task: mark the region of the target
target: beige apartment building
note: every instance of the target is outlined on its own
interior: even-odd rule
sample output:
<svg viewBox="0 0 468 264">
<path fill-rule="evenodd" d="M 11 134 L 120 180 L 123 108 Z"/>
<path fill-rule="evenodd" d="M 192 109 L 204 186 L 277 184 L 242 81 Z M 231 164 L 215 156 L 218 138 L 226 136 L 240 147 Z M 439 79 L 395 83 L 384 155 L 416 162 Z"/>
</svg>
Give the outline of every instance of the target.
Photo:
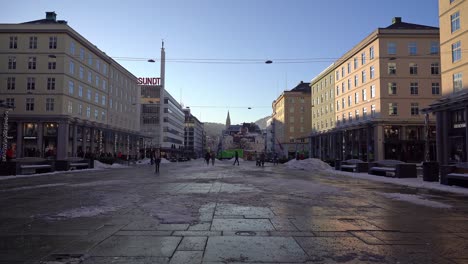
<svg viewBox="0 0 468 264">
<path fill-rule="evenodd" d="M 273 111 L 271 128 L 273 132 L 272 136 L 274 141 L 274 152 L 278 153 L 280 157 L 295 157 L 296 153 L 308 156 L 308 137 L 310 133 L 311 121 L 310 113 L 311 102 L 310 95 L 311 97 L 309 83 L 305 83 L 301 81 L 296 87 L 289 91 L 284 91 L 272 104 Z"/>
<path fill-rule="evenodd" d="M 311 157 L 314 157 L 326 160 L 331 158 L 330 155 L 336 152 L 336 144 L 335 139 L 330 132 L 336 127 L 335 118 L 335 75 L 335 62 L 310 81 L 311 91 L 311 107 L 312 129 L 310 141 Z"/>
<path fill-rule="evenodd" d="M 335 62 L 334 67 L 335 81 L 335 129 L 329 133 L 335 138 L 330 140 L 336 147 L 335 152 L 326 153 L 324 159 L 341 159 L 358 158 L 364 160 L 396 159 L 416 162 L 424 160 L 425 134 L 425 119 L 420 110 L 441 97 L 440 74 L 439 29 L 435 27 L 406 23 L 398 17 L 394 17 L 391 25 L 385 28 L 378 28 Z M 431 155 L 435 156 L 435 133 L 434 120 L 430 119 L 430 127 Z"/>
<path fill-rule="evenodd" d="M 140 95 L 136 81 L 136 77 L 69 26 L 66 21 L 57 20 L 55 12 L 47 12 L 45 19 L 16 24 L 0 24 L 0 99 L 13 108 L 9 113 L 8 128 L 8 148 L 14 149 L 14 157 L 43 157 L 61 159 L 89 154 L 111 153 L 136 154 L 137 143 L 139 136 L 139 111 Z"/>
<path fill-rule="evenodd" d="M 433 104 L 426 110 L 436 114 L 437 120 L 437 161 L 443 164 L 462 162 L 467 162 L 468 146 L 468 127 L 466 123 L 468 119 L 468 59 L 466 46 L 468 45 L 468 1 L 464 0 L 439 0 L 440 41 L 441 57 L 441 68 L 442 92 L 443 98 Z"/>
</svg>

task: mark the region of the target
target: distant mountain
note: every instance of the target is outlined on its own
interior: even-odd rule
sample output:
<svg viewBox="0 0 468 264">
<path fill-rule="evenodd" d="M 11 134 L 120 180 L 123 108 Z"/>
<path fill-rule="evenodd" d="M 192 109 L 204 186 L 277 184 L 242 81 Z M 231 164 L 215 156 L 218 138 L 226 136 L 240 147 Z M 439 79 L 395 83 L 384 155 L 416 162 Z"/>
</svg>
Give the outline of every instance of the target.
<svg viewBox="0 0 468 264">
<path fill-rule="evenodd" d="M 258 125 L 261 130 L 266 129 L 267 124 L 267 120 L 271 117 L 270 116 L 266 116 L 266 117 L 260 119 L 254 122 L 254 123 Z"/>
<path fill-rule="evenodd" d="M 209 122 L 204 122 L 204 129 L 206 133 L 207 136 L 212 137 L 217 137 L 221 136 L 222 130 L 226 129 L 225 128 L 225 124 Z"/>
</svg>

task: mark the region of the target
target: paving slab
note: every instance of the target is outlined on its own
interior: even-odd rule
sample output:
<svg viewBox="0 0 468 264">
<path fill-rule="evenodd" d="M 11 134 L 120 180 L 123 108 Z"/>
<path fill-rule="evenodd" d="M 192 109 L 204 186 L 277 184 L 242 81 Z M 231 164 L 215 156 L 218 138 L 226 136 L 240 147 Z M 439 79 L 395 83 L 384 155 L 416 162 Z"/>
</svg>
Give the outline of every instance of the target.
<svg viewBox="0 0 468 264">
<path fill-rule="evenodd" d="M 203 251 L 176 251 L 174 255 L 170 260 L 170 264 L 197 264 L 202 262 Z"/>
<path fill-rule="evenodd" d="M 213 219 L 211 230 L 214 231 L 224 231 L 222 230 L 231 231 L 271 231 L 275 230 L 269 219 Z"/>
<path fill-rule="evenodd" d="M 184 237 L 181 242 L 177 249 L 179 251 L 203 251 L 205 248 L 207 237 Z"/>
<path fill-rule="evenodd" d="M 91 250 L 90 255 L 93 256 L 122 256 L 129 257 L 133 256 L 156 257 L 171 257 L 181 240 L 181 237 L 171 237 L 149 236 L 112 236 Z"/>
<path fill-rule="evenodd" d="M 274 262 L 289 262 L 293 263 L 298 262 L 303 262 L 307 260 L 307 256 L 306 254 L 293 238 L 287 237 L 210 237 L 208 240 L 207 246 L 203 260 L 205 262 Z"/>
</svg>

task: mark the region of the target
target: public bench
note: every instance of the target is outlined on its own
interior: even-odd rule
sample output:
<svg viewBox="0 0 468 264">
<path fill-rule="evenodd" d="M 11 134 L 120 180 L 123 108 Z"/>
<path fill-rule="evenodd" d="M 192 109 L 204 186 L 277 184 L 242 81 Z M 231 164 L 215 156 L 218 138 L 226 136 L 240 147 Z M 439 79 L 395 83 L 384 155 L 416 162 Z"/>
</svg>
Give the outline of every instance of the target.
<svg viewBox="0 0 468 264">
<path fill-rule="evenodd" d="M 441 173 L 440 178 L 441 176 L 441 182 L 439 183 L 446 185 L 464 185 L 468 184 L 468 163 L 457 163 L 459 164 L 451 165 L 443 165 L 440 167 Z"/>
<path fill-rule="evenodd" d="M 369 163 L 358 159 L 351 159 L 349 160 L 341 161 L 340 170 L 344 171 L 359 172 L 367 172 Z"/>
<path fill-rule="evenodd" d="M 386 176 L 390 177 L 403 178 L 417 178 L 417 173 L 416 164 L 411 164 L 396 160 L 383 160 L 381 161 L 373 162 L 369 163 L 368 173 L 374 175 Z"/>
<path fill-rule="evenodd" d="M 49 172 L 53 172 L 55 168 L 54 167 L 52 162 L 50 161 L 41 161 L 43 162 L 38 162 L 34 163 L 26 162 L 27 163 L 17 162 L 16 165 L 16 175 L 32 174 Z"/>
<path fill-rule="evenodd" d="M 55 166 L 57 171 L 66 171 L 71 170 L 84 169 L 91 168 L 90 161 L 90 160 L 78 158 L 68 158 L 70 159 L 63 160 L 59 160 L 55 161 Z"/>
</svg>

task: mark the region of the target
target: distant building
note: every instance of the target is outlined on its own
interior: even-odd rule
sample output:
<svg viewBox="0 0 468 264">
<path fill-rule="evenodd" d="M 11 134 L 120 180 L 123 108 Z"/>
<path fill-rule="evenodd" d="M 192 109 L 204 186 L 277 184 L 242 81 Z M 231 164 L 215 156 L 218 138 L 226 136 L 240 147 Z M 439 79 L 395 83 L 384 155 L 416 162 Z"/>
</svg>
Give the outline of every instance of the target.
<svg viewBox="0 0 468 264">
<path fill-rule="evenodd" d="M 98 155 L 104 153 L 136 155 L 140 136 L 139 109 L 140 93 L 136 77 L 126 69 L 69 26 L 66 21 L 57 20 L 55 12 L 47 12 L 45 19 L 16 24 L 0 24 L 0 77 L 1 81 L 0 88 L 1 100 L 15 108 L 10 113 L 8 128 L 8 147 L 14 149 L 16 158 L 27 157 L 42 157 L 62 159 L 90 154 Z"/>
<path fill-rule="evenodd" d="M 440 77 L 439 28 L 403 22 L 400 17 L 395 17 L 391 25 L 385 28 L 378 28 L 346 53 L 312 81 L 312 131 L 311 140 L 313 156 L 325 159 L 344 159 L 357 158 L 363 160 L 397 159 L 412 162 L 419 162 L 424 159 L 425 137 L 424 133 L 425 122 L 420 110 L 439 98 L 441 93 Z M 435 131 L 434 120 L 430 119 L 428 125 L 430 130 L 429 137 L 432 155 L 435 155 Z M 330 121 L 331 113 L 334 113 L 334 118 Z"/>
<path fill-rule="evenodd" d="M 203 157 L 204 145 L 204 127 L 203 123 L 199 121 L 196 117 L 191 114 L 190 109 L 184 109 L 185 117 L 184 141 L 185 155 L 191 158 L 196 158 Z"/>
<path fill-rule="evenodd" d="M 218 151 L 233 149 L 244 149 L 244 155 L 250 153 L 259 152 L 265 152 L 265 133 L 261 130 L 257 124 L 253 123 L 243 123 L 240 125 L 231 125 L 227 126 L 225 130 L 223 130 Z M 226 124 L 230 124 L 230 116 L 228 111 L 228 115 Z"/>
<path fill-rule="evenodd" d="M 309 84 L 301 81 L 296 87 L 289 91 L 284 91 L 272 104 L 273 111 L 271 127 L 273 131 L 274 145 L 274 151 L 282 156 L 289 157 L 291 158 L 296 156 L 296 153 L 300 153 L 307 157 L 309 148 L 308 144 L 311 122 L 311 113 L 310 109 L 311 105 L 311 88 Z"/>
</svg>

